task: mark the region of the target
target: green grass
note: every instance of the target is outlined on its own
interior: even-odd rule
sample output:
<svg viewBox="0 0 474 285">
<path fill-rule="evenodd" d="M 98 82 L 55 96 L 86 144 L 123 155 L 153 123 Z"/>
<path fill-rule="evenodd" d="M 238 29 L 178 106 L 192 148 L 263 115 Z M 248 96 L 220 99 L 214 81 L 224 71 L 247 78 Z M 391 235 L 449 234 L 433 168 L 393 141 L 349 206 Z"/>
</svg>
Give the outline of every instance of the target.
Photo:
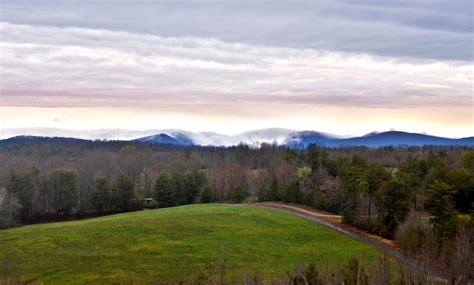
<svg viewBox="0 0 474 285">
<path fill-rule="evenodd" d="M 19 266 L 18 271 L 23 280 L 34 280 L 40 283 L 70 284 L 75 283 L 124 283 L 131 278 L 142 283 L 158 280 L 185 280 L 197 275 L 215 275 L 225 259 L 227 278 L 246 272 L 262 272 L 267 278 L 276 274 L 284 274 L 298 263 L 314 260 L 320 264 L 330 265 L 339 264 L 346 259 L 353 257 L 373 257 L 378 253 L 375 248 L 342 235 L 330 229 L 295 216 L 277 211 L 246 206 L 206 205 L 192 205 L 179 207 L 114 215 L 86 220 L 27 226 L 0 231 L 0 254 L 7 252 L 12 253 Z"/>
</svg>

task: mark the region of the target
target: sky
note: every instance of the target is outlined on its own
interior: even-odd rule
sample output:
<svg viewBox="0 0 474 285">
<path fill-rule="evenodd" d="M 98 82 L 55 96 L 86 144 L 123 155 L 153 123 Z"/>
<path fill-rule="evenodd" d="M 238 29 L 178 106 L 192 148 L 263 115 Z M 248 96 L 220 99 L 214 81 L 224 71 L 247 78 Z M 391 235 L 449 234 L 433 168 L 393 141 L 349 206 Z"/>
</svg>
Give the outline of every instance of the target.
<svg viewBox="0 0 474 285">
<path fill-rule="evenodd" d="M 361 135 L 375 131 L 386 131 L 392 129 L 451 137 L 474 136 L 474 109 L 473 86 L 474 76 L 473 9 L 471 0 L 442 1 L 430 0 L 377 1 L 373 0 L 348 1 L 334 0 L 313 1 L 209 0 L 164 1 L 140 0 L 131 1 L 117 0 L 0 0 L 0 131 L 9 134 L 22 130 L 61 129 L 89 133 L 99 129 L 120 129 L 133 131 L 155 129 L 181 129 L 191 131 L 210 131 L 227 134 L 266 128 L 285 128 L 299 130 L 313 130 L 339 135 Z"/>
</svg>

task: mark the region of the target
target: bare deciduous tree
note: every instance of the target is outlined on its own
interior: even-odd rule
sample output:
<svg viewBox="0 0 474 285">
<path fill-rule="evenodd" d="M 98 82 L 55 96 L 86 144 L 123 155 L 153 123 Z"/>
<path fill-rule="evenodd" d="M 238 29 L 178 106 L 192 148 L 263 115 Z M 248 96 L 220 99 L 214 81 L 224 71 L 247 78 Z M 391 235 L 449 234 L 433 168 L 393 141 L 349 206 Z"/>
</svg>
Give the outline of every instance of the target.
<svg viewBox="0 0 474 285">
<path fill-rule="evenodd" d="M 20 206 L 16 197 L 13 193 L 9 193 L 6 188 L 0 188 L 0 228 L 11 226 L 13 224 L 15 224 L 17 216 Z"/>
</svg>

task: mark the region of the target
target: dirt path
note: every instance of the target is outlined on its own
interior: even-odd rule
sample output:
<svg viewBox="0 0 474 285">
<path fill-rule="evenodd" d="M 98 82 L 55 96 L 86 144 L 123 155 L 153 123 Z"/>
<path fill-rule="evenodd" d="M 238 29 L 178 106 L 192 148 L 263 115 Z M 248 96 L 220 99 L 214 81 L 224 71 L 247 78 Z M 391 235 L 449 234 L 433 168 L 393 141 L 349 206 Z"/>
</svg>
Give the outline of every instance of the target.
<svg viewBox="0 0 474 285">
<path fill-rule="evenodd" d="M 267 206 L 272 208 L 276 208 L 293 211 L 294 212 L 322 219 L 330 223 L 338 226 L 346 231 L 361 235 L 373 241 L 392 248 L 393 249 L 398 250 L 397 244 L 392 240 L 386 239 L 380 236 L 373 234 L 367 232 L 352 226 L 347 225 L 342 223 L 342 216 L 315 209 L 305 206 L 293 204 L 287 204 L 279 202 L 267 202 L 263 203 L 258 204 L 260 205 Z"/>
<path fill-rule="evenodd" d="M 408 265 L 410 265 L 425 273 L 429 280 L 440 282 L 447 282 L 448 280 L 438 272 L 427 268 L 419 263 L 418 261 L 403 254 L 395 247 L 393 242 L 374 235 L 369 234 L 348 226 L 340 224 L 340 220 L 341 216 L 327 213 L 295 205 L 291 205 L 280 203 L 260 203 L 253 206 L 285 212 L 328 227 L 362 242 L 372 245 L 384 253 L 397 259 Z"/>
<path fill-rule="evenodd" d="M 254 206 L 260 207 L 269 208 L 286 212 L 320 224 L 322 224 L 344 234 L 349 236 L 362 242 L 370 244 L 384 252 L 401 260 L 405 262 L 409 261 L 406 256 L 402 254 L 397 250 L 392 247 L 380 242 L 374 240 L 364 235 L 359 232 L 356 232 L 331 220 L 331 218 L 340 218 L 340 216 L 336 215 L 321 213 L 296 206 L 278 203 L 261 203 Z"/>
<path fill-rule="evenodd" d="M 307 209 L 307 207 L 293 205 L 280 203 L 261 203 L 258 205 L 269 206 L 269 207 L 282 208 L 292 210 L 313 216 L 317 217 L 328 218 L 341 218 L 341 216 L 320 211 L 313 209 Z"/>
</svg>

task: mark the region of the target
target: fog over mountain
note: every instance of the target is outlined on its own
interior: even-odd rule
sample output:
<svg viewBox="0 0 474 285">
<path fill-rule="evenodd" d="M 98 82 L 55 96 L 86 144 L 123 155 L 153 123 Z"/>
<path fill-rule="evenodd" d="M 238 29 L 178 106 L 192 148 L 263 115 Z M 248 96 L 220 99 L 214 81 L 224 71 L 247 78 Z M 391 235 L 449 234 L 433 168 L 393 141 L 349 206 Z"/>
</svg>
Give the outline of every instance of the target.
<svg viewBox="0 0 474 285">
<path fill-rule="evenodd" d="M 296 148 L 306 147 L 312 143 L 323 145 L 329 147 L 359 146 L 374 147 L 407 145 L 409 146 L 438 145 L 449 145 L 474 146 L 474 137 L 456 138 L 441 137 L 424 134 L 403 132 L 399 131 L 375 132 L 363 136 L 349 137 L 344 137 L 313 131 L 300 131 L 288 129 L 274 128 L 250 131 L 232 135 L 227 135 L 210 132 L 193 132 L 173 129 L 157 130 L 141 130 L 137 131 L 115 130 L 72 131 L 57 129 L 39 129 L 14 129 L 2 134 L 5 138 L 21 136 L 17 142 L 29 141 L 41 141 L 41 137 L 66 137 L 93 140 L 97 139 L 106 140 L 127 140 L 153 144 L 169 144 L 185 146 L 195 145 L 206 146 L 233 146 L 243 143 L 258 146 L 263 143 L 275 143 L 279 145 L 285 145 Z M 13 140 L 3 140 L 11 142 Z"/>
<path fill-rule="evenodd" d="M 117 140 L 131 140 L 138 139 L 144 142 L 171 143 L 175 138 L 177 144 L 213 145 L 226 146 L 236 145 L 242 142 L 251 144 L 256 143 L 274 143 L 283 144 L 291 134 L 297 132 L 297 130 L 274 128 L 250 131 L 232 135 L 226 135 L 213 132 L 192 132 L 183 130 L 171 129 L 132 130 L 114 129 L 84 130 L 71 130 L 51 128 L 20 128 L 16 129 L 10 129 L 1 133 L 1 139 L 24 135 L 31 136 L 67 137 L 96 140 L 94 139 Z"/>
<path fill-rule="evenodd" d="M 269 143 L 285 144 L 288 140 L 289 136 L 297 132 L 296 130 L 273 128 L 268 129 L 255 130 L 232 135 L 225 135 L 212 132 L 200 132 L 196 133 L 176 130 L 166 130 L 157 135 L 148 136 L 144 138 L 140 138 L 137 140 L 144 142 L 156 142 L 160 143 L 164 142 L 163 139 L 162 134 L 166 134 L 175 139 L 175 144 L 181 144 L 186 145 L 187 140 L 191 141 L 196 145 L 203 145 L 228 146 L 237 145 L 240 143 L 254 144 Z"/>
<path fill-rule="evenodd" d="M 136 130 L 114 129 L 79 130 L 52 128 L 15 128 L 0 131 L 0 138 L 3 139 L 11 137 L 23 135 L 56 137 L 71 137 L 85 139 L 97 139 L 120 140 L 128 140 L 155 134 L 162 132 L 166 132 L 166 130 Z"/>
</svg>

